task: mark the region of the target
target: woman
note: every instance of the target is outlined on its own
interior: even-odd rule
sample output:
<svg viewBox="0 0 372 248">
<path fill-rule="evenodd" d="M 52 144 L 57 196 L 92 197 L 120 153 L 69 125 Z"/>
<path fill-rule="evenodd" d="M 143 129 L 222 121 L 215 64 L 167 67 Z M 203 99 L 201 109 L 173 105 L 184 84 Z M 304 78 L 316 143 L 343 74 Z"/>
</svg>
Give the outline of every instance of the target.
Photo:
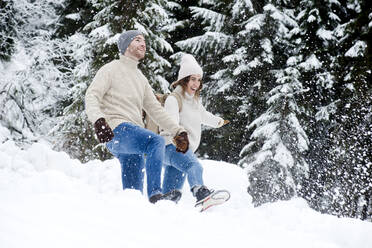
<svg viewBox="0 0 372 248">
<path fill-rule="evenodd" d="M 163 184 L 162 186 L 163 194 L 168 195 L 170 199 L 177 202 L 181 196 L 181 189 L 187 176 L 190 187 L 193 194 L 197 200 L 197 205 L 210 195 L 213 191 L 209 189 L 204 185 L 202 175 L 203 169 L 194 153 L 197 149 L 200 143 L 201 133 L 201 123 L 216 128 L 223 126 L 229 122 L 208 112 L 202 105 L 200 98 L 200 91 L 202 87 L 202 81 L 203 71 L 193 56 L 189 54 L 185 54 L 181 60 L 180 68 L 177 81 L 170 86 L 175 88 L 173 93 L 167 97 L 164 105 L 165 109 L 177 123 L 185 128 L 188 134 L 189 142 L 189 150 L 184 154 L 179 153 L 173 143 L 171 135 L 163 130 L 160 134 L 165 138 L 166 143 L 165 160 L 164 158 L 165 170 Z M 180 98 L 183 103 L 179 107 L 179 99 L 176 98 Z"/>
</svg>

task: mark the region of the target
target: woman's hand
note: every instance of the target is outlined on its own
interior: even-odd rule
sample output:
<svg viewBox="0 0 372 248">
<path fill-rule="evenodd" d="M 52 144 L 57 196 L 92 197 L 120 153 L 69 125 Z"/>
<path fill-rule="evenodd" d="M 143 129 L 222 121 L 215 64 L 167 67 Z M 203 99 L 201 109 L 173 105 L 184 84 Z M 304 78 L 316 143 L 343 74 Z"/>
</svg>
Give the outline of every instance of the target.
<svg viewBox="0 0 372 248">
<path fill-rule="evenodd" d="M 221 127 L 230 123 L 230 121 L 228 120 L 221 120 L 219 124 L 219 127 Z"/>
</svg>

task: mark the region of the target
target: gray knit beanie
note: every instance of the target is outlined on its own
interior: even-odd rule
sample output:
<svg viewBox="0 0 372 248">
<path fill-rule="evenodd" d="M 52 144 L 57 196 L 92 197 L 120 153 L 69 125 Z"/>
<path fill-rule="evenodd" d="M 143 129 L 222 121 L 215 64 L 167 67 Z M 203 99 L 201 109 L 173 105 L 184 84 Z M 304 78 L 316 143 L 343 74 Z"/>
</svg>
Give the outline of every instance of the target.
<svg viewBox="0 0 372 248">
<path fill-rule="evenodd" d="M 130 30 L 123 32 L 120 36 L 117 43 L 118 49 L 120 53 L 120 54 L 124 54 L 129 45 L 134 38 L 135 37 L 138 35 L 144 35 L 138 30 Z"/>
</svg>

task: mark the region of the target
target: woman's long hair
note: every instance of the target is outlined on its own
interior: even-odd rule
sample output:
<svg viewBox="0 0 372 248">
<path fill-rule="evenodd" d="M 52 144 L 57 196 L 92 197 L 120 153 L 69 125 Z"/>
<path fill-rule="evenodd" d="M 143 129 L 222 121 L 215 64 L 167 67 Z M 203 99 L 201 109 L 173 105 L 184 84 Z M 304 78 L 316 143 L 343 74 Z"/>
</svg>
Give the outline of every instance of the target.
<svg viewBox="0 0 372 248">
<path fill-rule="evenodd" d="M 175 89 L 179 84 L 182 88 L 182 93 L 184 97 L 185 95 L 186 90 L 189 80 L 190 82 L 191 75 L 186 77 L 185 77 L 172 84 L 172 85 Z M 195 93 L 194 98 L 199 99 L 200 95 L 200 92 L 202 88 L 202 82 L 201 80 L 199 88 L 197 89 Z"/>
</svg>

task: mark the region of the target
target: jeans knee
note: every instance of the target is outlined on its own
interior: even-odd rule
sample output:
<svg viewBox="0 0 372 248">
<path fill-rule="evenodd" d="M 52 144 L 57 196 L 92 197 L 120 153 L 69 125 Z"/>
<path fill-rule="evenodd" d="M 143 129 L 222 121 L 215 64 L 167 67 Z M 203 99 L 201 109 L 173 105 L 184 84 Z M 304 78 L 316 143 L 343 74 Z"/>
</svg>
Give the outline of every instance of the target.
<svg viewBox="0 0 372 248">
<path fill-rule="evenodd" d="M 158 144 L 160 146 L 165 147 L 165 140 L 162 136 L 158 135 L 157 135 L 153 137 L 154 141 L 154 143 Z"/>
<path fill-rule="evenodd" d="M 156 135 L 151 136 L 149 141 L 148 147 L 151 149 L 153 149 L 159 147 L 163 149 L 165 148 L 165 140 L 162 136 L 158 135 L 154 134 Z"/>
</svg>

